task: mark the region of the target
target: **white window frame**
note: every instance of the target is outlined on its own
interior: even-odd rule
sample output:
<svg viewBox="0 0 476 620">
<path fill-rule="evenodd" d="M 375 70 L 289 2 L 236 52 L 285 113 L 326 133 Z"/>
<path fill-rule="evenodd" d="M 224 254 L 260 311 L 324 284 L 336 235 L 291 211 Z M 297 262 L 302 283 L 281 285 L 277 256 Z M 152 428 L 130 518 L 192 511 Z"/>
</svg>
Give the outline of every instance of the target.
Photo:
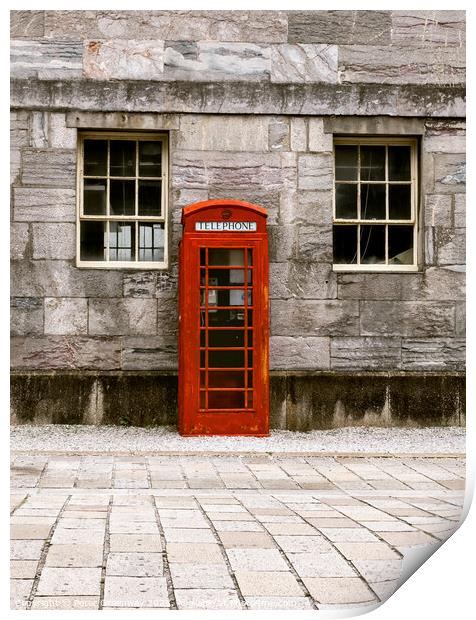
<svg viewBox="0 0 476 620">
<path fill-rule="evenodd" d="M 98 130 L 89 132 L 80 132 L 78 136 L 77 194 L 76 243 L 76 266 L 80 268 L 133 270 L 159 270 L 168 268 L 168 135 L 164 133 L 152 133 L 119 131 L 115 132 Z M 123 180 L 134 180 L 143 178 L 145 180 L 161 180 L 161 216 L 139 216 L 138 211 L 138 192 L 136 183 L 136 195 L 135 199 L 136 209 L 136 215 L 84 215 L 83 209 L 84 193 L 84 140 L 130 140 L 136 142 L 136 169 L 134 177 L 110 177 L 109 162 L 107 168 L 107 176 L 96 177 L 107 180 L 106 204 L 109 211 L 109 178 L 115 178 Z M 164 260 L 160 262 L 156 261 L 89 261 L 81 260 L 81 237 L 80 224 L 84 221 L 99 221 L 107 223 L 107 234 L 109 239 L 109 223 L 114 221 L 138 223 L 139 221 L 164 223 Z M 161 177 L 139 177 L 138 145 L 139 141 L 160 141 L 162 145 L 162 154 Z M 138 252 L 138 227 L 136 224 L 135 229 L 135 242 L 136 252 Z M 88 175 L 86 178 L 96 178 Z"/>
<path fill-rule="evenodd" d="M 343 272 L 415 272 L 419 270 L 418 261 L 418 141 L 414 138 L 395 138 L 391 137 L 359 138 L 334 137 L 333 158 L 334 179 L 333 188 L 333 225 L 358 225 L 357 238 L 358 242 L 357 251 L 357 260 L 360 261 L 360 225 L 385 225 L 385 253 L 388 261 L 388 225 L 405 224 L 413 226 L 413 263 L 408 265 L 380 264 L 362 264 L 358 262 L 354 264 L 342 263 L 333 263 L 333 270 Z M 362 181 L 362 183 L 386 184 L 386 218 L 377 220 L 342 218 L 336 218 L 336 183 L 357 185 L 357 202 L 358 212 L 360 216 L 360 189 L 361 185 L 360 172 L 360 156 L 358 160 L 358 176 L 356 181 L 343 181 L 335 179 L 335 145 L 362 146 L 382 145 L 387 147 L 396 146 L 411 146 L 411 220 L 401 220 L 389 219 L 388 190 L 388 184 L 408 184 L 408 181 L 388 181 L 388 155 L 385 159 L 385 181 Z"/>
</svg>

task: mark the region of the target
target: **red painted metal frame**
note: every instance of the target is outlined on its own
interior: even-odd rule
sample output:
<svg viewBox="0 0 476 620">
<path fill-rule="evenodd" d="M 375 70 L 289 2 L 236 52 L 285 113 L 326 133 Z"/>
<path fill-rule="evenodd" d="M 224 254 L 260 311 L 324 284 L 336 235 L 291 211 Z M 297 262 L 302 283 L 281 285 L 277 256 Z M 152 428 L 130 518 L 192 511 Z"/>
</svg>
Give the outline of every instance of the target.
<svg viewBox="0 0 476 620">
<path fill-rule="evenodd" d="M 183 229 L 183 239 L 180 245 L 179 268 L 179 431 L 181 435 L 236 435 L 265 436 L 269 434 L 269 366 L 268 243 L 266 227 L 266 209 L 243 201 L 231 200 L 211 200 L 190 205 L 183 209 L 182 219 Z M 243 311 L 243 326 L 209 326 L 209 289 L 226 290 L 243 290 L 243 306 L 236 307 Z M 243 351 L 244 368 L 231 365 L 229 369 L 243 374 L 244 386 L 209 385 L 209 351 Z M 208 221 L 238 221 L 256 222 L 256 232 L 209 232 L 195 231 L 195 223 Z M 213 248 L 234 249 L 244 249 L 244 265 L 208 265 L 208 250 Z M 209 286 L 208 268 L 215 270 L 236 268 L 243 271 L 243 284 L 217 285 Z M 243 334 L 243 345 L 238 347 L 223 346 L 209 347 L 209 333 L 221 330 L 234 330 Z M 239 393 L 243 394 L 244 408 L 234 408 L 229 405 L 216 409 L 208 408 L 210 394 L 222 395 L 222 403 L 228 395 L 231 403 Z M 226 376 L 227 368 L 215 366 L 214 378 Z M 205 249 L 206 265 L 201 266 L 200 249 Z M 248 250 L 252 252 L 252 265 L 248 265 Z M 252 325 L 248 324 L 248 309 L 252 312 Z M 252 305 L 248 306 L 248 290 L 252 294 Z M 205 344 L 201 346 L 200 334 L 205 334 Z M 252 354 L 252 365 L 248 367 L 248 353 Z M 201 325 L 201 311 L 205 316 L 205 325 Z M 201 367 L 201 354 L 203 350 L 205 365 Z M 201 272 L 205 272 L 205 282 L 201 284 Z M 252 275 L 251 284 L 247 283 L 250 271 Z M 248 384 L 251 371 L 252 386 Z M 250 331 L 252 335 L 251 347 L 249 343 Z M 253 395 L 250 407 L 249 394 Z M 228 311 L 234 306 L 224 306 Z M 202 290 L 204 295 L 202 306 L 201 299 Z M 221 309 L 214 304 L 213 309 Z M 205 379 L 201 386 L 202 375 Z M 200 401 L 201 392 L 204 400 Z"/>
</svg>

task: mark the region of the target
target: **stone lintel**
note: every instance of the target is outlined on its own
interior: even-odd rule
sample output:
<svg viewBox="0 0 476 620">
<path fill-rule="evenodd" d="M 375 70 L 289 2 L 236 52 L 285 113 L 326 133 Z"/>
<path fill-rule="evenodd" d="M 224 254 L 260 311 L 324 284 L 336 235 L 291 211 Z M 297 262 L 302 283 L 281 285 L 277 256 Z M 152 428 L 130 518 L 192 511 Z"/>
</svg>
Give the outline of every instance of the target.
<svg viewBox="0 0 476 620">
<path fill-rule="evenodd" d="M 462 86 L 362 84 L 288 84 L 232 82 L 165 82 L 157 83 L 136 81 L 105 82 L 93 80 L 62 81 L 29 79 L 13 79 L 11 83 L 11 107 L 21 109 L 79 111 L 162 113 L 281 114 L 285 115 L 364 116 L 465 117 L 465 90 Z"/>
</svg>

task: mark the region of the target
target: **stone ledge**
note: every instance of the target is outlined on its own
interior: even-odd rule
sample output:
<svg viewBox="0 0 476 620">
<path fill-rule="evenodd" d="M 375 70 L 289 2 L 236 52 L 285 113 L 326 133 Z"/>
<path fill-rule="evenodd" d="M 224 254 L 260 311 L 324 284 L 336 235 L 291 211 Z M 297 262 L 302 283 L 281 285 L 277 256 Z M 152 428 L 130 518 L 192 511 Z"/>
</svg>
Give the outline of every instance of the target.
<svg viewBox="0 0 476 620">
<path fill-rule="evenodd" d="M 344 115 L 370 116 L 465 117 L 465 88 L 461 86 L 358 84 L 282 84 L 237 82 L 233 83 L 215 82 L 165 82 L 157 83 L 132 81 L 104 82 L 90 80 L 56 81 L 29 79 L 12 79 L 11 84 L 11 107 L 20 109 L 117 112 L 175 113 L 268 114 L 339 116 Z"/>
<path fill-rule="evenodd" d="M 465 419 L 465 378 L 463 373 L 450 372 L 416 373 L 370 372 L 366 373 L 330 372 L 274 372 L 270 378 L 270 427 L 300 431 L 337 428 L 347 426 L 410 427 L 439 426 L 463 426 Z M 177 421 L 177 375 L 171 372 L 34 372 L 12 372 L 11 384 L 12 423 L 110 424 L 141 426 L 175 425 Z"/>
</svg>

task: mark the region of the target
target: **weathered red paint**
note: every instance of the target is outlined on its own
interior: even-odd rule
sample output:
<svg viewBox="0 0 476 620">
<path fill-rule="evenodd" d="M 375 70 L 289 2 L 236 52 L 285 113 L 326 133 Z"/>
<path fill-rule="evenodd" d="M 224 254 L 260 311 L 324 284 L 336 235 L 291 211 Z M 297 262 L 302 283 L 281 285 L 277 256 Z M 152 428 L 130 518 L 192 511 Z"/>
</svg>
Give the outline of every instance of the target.
<svg viewBox="0 0 476 620">
<path fill-rule="evenodd" d="M 180 245 L 179 276 L 179 431 L 181 435 L 240 435 L 265 436 L 269 434 L 269 393 L 268 246 L 266 223 L 266 209 L 249 203 L 235 200 L 212 200 L 193 204 L 182 210 L 183 239 Z M 196 231 L 196 222 L 240 222 L 256 222 L 256 230 L 243 232 L 227 231 Z"/>
</svg>

